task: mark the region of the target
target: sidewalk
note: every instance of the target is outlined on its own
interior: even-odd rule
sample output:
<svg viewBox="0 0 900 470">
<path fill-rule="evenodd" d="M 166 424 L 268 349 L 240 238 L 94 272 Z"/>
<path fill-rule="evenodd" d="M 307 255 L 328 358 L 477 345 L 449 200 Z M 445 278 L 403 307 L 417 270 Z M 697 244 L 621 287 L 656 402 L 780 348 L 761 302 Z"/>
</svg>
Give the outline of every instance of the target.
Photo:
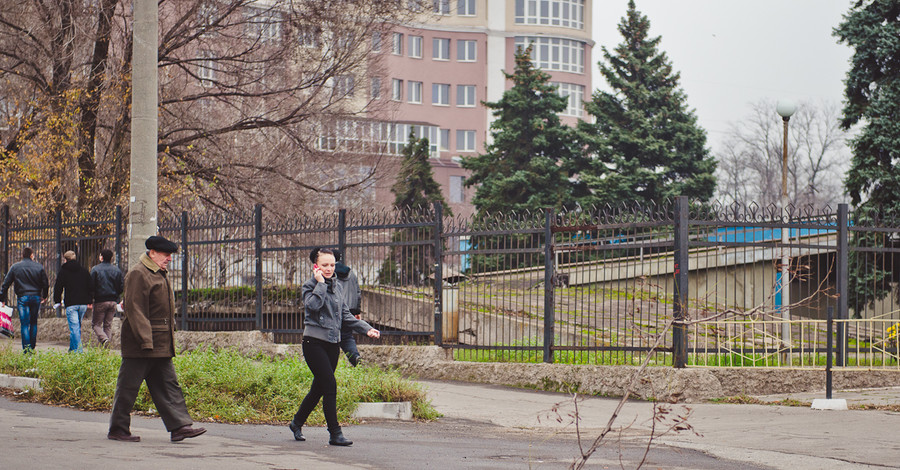
<svg viewBox="0 0 900 470">
<path fill-rule="evenodd" d="M 445 417 L 434 423 L 368 421 L 352 427 L 350 437 L 363 441 L 353 447 L 368 450 L 350 460 L 333 460 L 338 453 L 319 443 L 312 447 L 295 447 L 281 427 L 209 425 L 211 432 L 182 446 L 170 444 L 159 419 L 134 418 L 134 429 L 145 438 L 140 446 L 118 445 L 105 440 L 107 413 L 82 413 L 69 417 L 70 410 L 27 404 L 0 407 L 0 441 L 7 441 L 7 450 L 40 444 L 21 458 L 46 452 L 45 460 L 61 450 L 77 452 L 81 463 L 102 463 L 111 453 L 122 454 L 131 469 L 172 467 L 182 459 L 202 459 L 200 468 L 298 468 L 310 465 L 349 468 L 384 468 L 377 464 L 367 465 L 366 455 L 385 452 L 384 462 L 394 458 L 408 459 L 413 455 L 391 455 L 403 446 L 427 445 L 438 441 L 443 448 L 432 452 L 466 452 L 479 446 L 496 446 L 472 431 L 472 436 L 444 436 L 445 428 L 496 426 L 504 433 L 487 430 L 488 435 L 502 440 L 505 453 L 531 448 L 530 441 L 555 444 L 575 441 L 573 397 L 569 395 L 471 383 L 420 380 L 434 406 Z M 722 460 L 721 468 L 728 468 L 728 461 L 755 468 L 820 469 L 900 468 L 900 447 L 894 435 L 900 427 L 900 413 L 884 411 L 823 411 L 799 406 L 706 404 L 672 405 L 673 414 L 691 413 L 686 421 L 695 430 L 655 438 L 654 449 L 687 452 L 698 451 Z M 630 400 L 622 409 L 603 448 L 614 453 L 621 445 L 633 449 L 645 446 L 653 423 L 653 403 Z M 589 442 L 605 427 L 619 402 L 617 398 L 586 397 L 577 404 L 582 441 Z M 835 391 L 832 398 L 844 398 L 851 404 L 900 404 L 900 387 L 874 390 Z M 767 402 L 787 398 L 805 402 L 825 396 L 820 393 L 756 397 Z M 396 468 L 415 468 L 408 460 L 397 461 Z M 313 441 L 322 439 L 323 430 L 312 428 Z M 672 465 L 659 468 L 701 468 L 693 464 Z M 496 468 L 527 468 L 534 464 L 529 460 L 528 466 L 505 466 L 498 463 Z M 561 459 L 542 468 L 563 468 Z M 142 460 L 150 455 L 161 456 L 162 462 Z M 44 348 L 66 349 L 57 345 L 40 345 Z M 7 462 L 13 452 L 7 452 L 0 460 Z M 462 468 L 493 468 L 488 465 Z M 42 431 L 51 429 L 49 439 Z M 475 464 L 474 457 L 463 461 Z"/>
</svg>

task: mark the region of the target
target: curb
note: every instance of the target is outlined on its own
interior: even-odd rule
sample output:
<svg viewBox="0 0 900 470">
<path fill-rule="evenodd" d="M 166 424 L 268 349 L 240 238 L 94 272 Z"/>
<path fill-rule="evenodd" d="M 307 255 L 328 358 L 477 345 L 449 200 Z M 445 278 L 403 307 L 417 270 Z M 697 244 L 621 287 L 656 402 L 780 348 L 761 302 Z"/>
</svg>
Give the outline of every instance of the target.
<svg viewBox="0 0 900 470">
<path fill-rule="evenodd" d="M 12 376 L 5 374 L 0 374 L 0 388 L 10 388 L 24 390 L 42 391 L 41 383 L 40 379 L 34 378 Z"/>
<path fill-rule="evenodd" d="M 359 403 L 356 410 L 351 416 L 355 418 L 372 418 L 389 419 L 412 420 L 412 411 L 411 402 L 406 401 L 404 402 L 381 402 Z"/>
</svg>

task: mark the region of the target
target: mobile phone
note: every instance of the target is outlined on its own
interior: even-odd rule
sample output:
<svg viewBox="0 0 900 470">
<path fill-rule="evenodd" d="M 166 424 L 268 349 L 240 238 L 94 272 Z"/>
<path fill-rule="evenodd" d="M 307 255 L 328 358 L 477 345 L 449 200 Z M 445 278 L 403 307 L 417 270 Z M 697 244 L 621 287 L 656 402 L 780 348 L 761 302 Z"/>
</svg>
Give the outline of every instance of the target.
<svg viewBox="0 0 900 470">
<path fill-rule="evenodd" d="M 316 264 L 314 264 L 314 269 L 319 269 L 318 265 Z"/>
</svg>

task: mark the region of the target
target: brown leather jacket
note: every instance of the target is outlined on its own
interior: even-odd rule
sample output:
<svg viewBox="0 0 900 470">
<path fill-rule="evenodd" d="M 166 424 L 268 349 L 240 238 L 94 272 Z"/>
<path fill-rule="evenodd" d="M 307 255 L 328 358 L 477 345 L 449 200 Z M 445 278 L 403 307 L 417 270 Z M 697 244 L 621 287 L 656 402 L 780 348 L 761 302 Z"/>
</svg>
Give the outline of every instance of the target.
<svg viewBox="0 0 900 470">
<path fill-rule="evenodd" d="M 124 320 L 122 324 L 121 347 L 121 356 L 128 358 L 149 358 L 174 357 L 174 320 L 175 306 L 174 293 L 164 271 L 144 253 L 140 259 L 141 263 L 136 265 L 125 275 L 124 300 Z"/>
</svg>

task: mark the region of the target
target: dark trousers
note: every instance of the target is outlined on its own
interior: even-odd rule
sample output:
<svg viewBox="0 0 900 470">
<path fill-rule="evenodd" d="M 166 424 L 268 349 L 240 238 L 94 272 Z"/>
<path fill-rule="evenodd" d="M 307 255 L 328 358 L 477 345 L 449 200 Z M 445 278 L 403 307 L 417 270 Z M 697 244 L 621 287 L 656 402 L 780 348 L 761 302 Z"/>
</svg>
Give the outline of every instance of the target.
<svg viewBox="0 0 900 470">
<path fill-rule="evenodd" d="M 337 366 L 340 351 L 338 344 L 324 341 L 314 338 L 304 338 L 302 344 L 302 351 L 306 362 L 314 377 L 309 391 L 303 400 L 293 420 L 295 424 L 302 426 L 322 398 L 323 411 L 329 431 L 339 429 L 339 423 L 337 419 L 336 404 L 337 387 L 334 372 Z"/>
<path fill-rule="evenodd" d="M 188 412 L 182 390 L 178 382 L 171 358 L 122 358 L 111 414 L 109 432 L 126 434 L 130 433 L 131 413 L 142 382 L 146 381 L 148 390 L 166 428 L 170 432 L 193 422 Z"/>
<path fill-rule="evenodd" d="M 354 337 L 352 328 L 346 326 L 342 326 L 341 330 L 341 334 L 340 347 L 348 356 L 360 356 L 357 346 L 356 341 Z"/>
</svg>

